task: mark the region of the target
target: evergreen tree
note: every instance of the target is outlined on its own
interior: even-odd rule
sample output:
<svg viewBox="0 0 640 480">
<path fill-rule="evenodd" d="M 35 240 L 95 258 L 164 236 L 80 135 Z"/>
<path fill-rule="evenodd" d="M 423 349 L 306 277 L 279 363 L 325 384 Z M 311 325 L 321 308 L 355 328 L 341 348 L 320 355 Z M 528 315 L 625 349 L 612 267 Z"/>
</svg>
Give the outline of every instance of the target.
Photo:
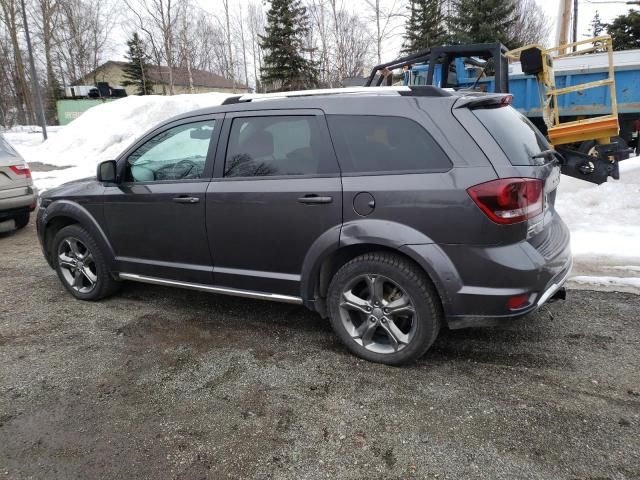
<svg viewBox="0 0 640 480">
<path fill-rule="evenodd" d="M 261 45 L 265 52 L 264 59 L 264 65 L 261 70 L 261 80 L 264 88 L 268 91 L 285 91 L 298 90 L 315 87 L 318 83 L 318 74 L 316 65 L 303 55 L 303 44 L 309 30 L 309 25 L 306 9 L 302 4 L 301 0 L 272 0 L 271 5 L 267 13 L 267 24 L 265 30 L 265 34 L 260 36 Z"/>
<path fill-rule="evenodd" d="M 627 14 L 616 17 L 611 24 L 607 25 L 608 33 L 613 37 L 613 50 L 623 50 L 636 49 L 640 48 L 640 12 L 636 10 L 630 10 Z"/>
<path fill-rule="evenodd" d="M 506 46 L 511 49 L 520 47 L 517 40 L 513 39 L 509 32 L 517 21 L 518 17 L 516 10 L 515 0 L 453 0 L 454 14 L 451 20 L 452 40 L 456 43 L 484 43 L 501 42 Z"/>
<path fill-rule="evenodd" d="M 125 81 L 122 82 L 123 86 L 136 86 L 136 95 L 148 95 L 153 94 L 153 83 L 148 75 L 148 63 L 149 59 L 144 42 L 140 37 L 136 31 L 127 42 L 128 50 L 124 57 L 129 61 L 123 68 Z"/>
<path fill-rule="evenodd" d="M 402 53 L 408 53 L 415 52 L 419 50 L 441 45 L 445 38 L 445 30 L 443 26 L 444 20 L 442 0 L 410 0 L 408 7 L 409 13 L 405 27 L 404 39 Z"/>
<path fill-rule="evenodd" d="M 602 22 L 598 11 L 597 10 L 590 24 L 590 36 L 595 37 L 601 36 L 606 28 L 606 24 Z M 597 49 L 593 52 L 602 52 L 607 50 L 602 46 L 602 42 L 593 42 L 593 47 Z"/>
<path fill-rule="evenodd" d="M 590 24 L 590 33 L 592 37 L 597 37 L 601 35 L 604 31 L 606 27 L 606 24 L 602 22 L 598 11 L 597 10 Z"/>
</svg>

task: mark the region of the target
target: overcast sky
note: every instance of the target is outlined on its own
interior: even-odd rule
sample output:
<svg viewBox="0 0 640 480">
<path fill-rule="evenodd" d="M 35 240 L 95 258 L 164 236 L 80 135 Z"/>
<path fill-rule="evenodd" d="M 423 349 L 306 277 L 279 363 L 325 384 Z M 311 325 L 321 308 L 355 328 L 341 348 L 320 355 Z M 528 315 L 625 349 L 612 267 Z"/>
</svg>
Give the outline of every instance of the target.
<svg viewBox="0 0 640 480">
<path fill-rule="evenodd" d="M 622 0 L 617 0 L 601 3 L 604 0 L 578 0 L 578 33 L 579 39 L 589 38 L 589 24 L 598 10 L 603 22 L 608 22 L 617 16 L 626 13 L 631 7 Z M 547 42 L 549 47 L 556 44 L 556 22 L 560 0 L 535 0 L 543 8 L 553 25 L 550 31 L 550 36 Z M 383 60 L 391 60 L 396 56 L 402 42 L 401 38 L 403 30 L 398 28 L 398 38 L 390 42 L 385 52 Z M 222 0 L 195 0 L 204 10 L 220 13 Z M 365 5 L 365 0 L 342 0 L 343 5 L 347 6 L 355 13 L 362 12 Z M 244 11 L 248 0 L 230 0 L 231 9 L 236 10 L 241 3 Z M 395 0 L 381 0 L 389 4 Z"/>
<path fill-rule="evenodd" d="M 578 17 L 579 21 L 578 34 L 579 39 L 589 38 L 589 24 L 598 10 L 603 22 L 608 22 L 617 16 L 626 13 L 631 7 L 622 0 L 610 1 L 601 4 L 602 0 L 579 0 Z M 549 38 L 546 45 L 551 46 L 556 44 L 556 19 L 558 14 L 559 0 L 536 0 L 546 13 L 552 25 Z M 396 37 L 387 42 L 383 55 L 383 61 L 389 61 L 397 56 L 402 43 L 403 28 L 398 28 Z M 222 11 L 222 0 L 194 0 L 202 9 L 220 15 Z M 365 12 L 365 0 L 341 0 L 343 4 L 355 13 Z M 117 56 L 122 58 L 126 50 L 126 40 L 129 32 L 122 31 L 116 36 L 118 45 L 116 48 Z M 243 12 L 247 11 L 246 6 L 249 0 L 230 0 L 230 9 L 234 12 L 238 12 L 241 4 Z M 399 0 L 381 0 L 385 2 L 392 3 Z"/>
<path fill-rule="evenodd" d="M 603 22 L 609 22 L 618 16 L 627 12 L 631 8 L 623 1 L 613 1 L 601 3 L 602 0 L 579 0 L 578 5 L 578 39 L 589 38 L 590 23 L 597 10 Z M 555 45 L 556 41 L 556 29 L 559 4 L 559 0 L 536 0 L 537 3 L 544 9 L 548 16 L 553 22 L 553 27 L 551 31 L 551 37 L 549 40 L 549 45 Z"/>
</svg>

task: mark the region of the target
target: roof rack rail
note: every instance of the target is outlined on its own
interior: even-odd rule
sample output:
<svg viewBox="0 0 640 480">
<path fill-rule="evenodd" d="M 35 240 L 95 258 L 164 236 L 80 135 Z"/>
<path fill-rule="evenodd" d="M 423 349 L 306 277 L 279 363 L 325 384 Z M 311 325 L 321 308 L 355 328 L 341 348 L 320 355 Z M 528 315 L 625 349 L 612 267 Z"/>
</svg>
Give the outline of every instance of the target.
<svg viewBox="0 0 640 480">
<path fill-rule="evenodd" d="M 262 94 L 248 94 L 240 96 L 235 96 L 227 98 L 222 104 L 225 105 L 248 102 L 277 99 L 282 98 L 293 98 L 313 96 L 321 96 L 349 94 L 386 95 L 405 95 L 410 94 L 411 90 L 408 86 L 390 86 L 381 88 L 361 87 L 333 88 L 281 92 Z"/>
</svg>

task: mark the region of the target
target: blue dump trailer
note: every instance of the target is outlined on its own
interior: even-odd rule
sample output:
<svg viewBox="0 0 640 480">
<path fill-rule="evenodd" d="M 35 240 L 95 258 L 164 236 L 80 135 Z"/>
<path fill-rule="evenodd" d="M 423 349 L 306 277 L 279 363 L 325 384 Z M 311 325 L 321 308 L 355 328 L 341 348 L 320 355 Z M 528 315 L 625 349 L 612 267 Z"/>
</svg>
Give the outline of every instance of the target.
<svg viewBox="0 0 640 480">
<path fill-rule="evenodd" d="M 403 83 L 407 85 L 428 85 L 445 86 L 460 89 L 470 89 L 491 92 L 501 91 L 495 84 L 495 76 L 483 76 L 484 62 L 474 57 L 457 58 L 449 65 L 447 79 L 443 82 L 442 64 L 435 65 L 432 82 L 427 83 L 429 64 L 415 64 L 405 71 Z M 640 50 L 614 52 L 615 83 L 620 129 L 620 136 L 626 143 L 630 142 L 634 121 L 640 119 Z M 608 53 L 592 53 L 592 54 L 556 59 L 553 64 L 556 88 L 563 88 L 608 78 Z M 542 116 L 540 84 L 534 75 L 525 75 L 522 71 L 520 62 L 508 63 L 508 74 L 507 91 L 513 95 L 513 106 L 544 130 L 545 128 Z M 559 113 L 563 122 L 604 115 L 611 114 L 611 99 L 609 86 L 602 86 L 561 96 L 558 101 Z M 595 141 L 586 141 L 579 147 L 580 151 L 587 153 L 594 149 Z"/>
</svg>

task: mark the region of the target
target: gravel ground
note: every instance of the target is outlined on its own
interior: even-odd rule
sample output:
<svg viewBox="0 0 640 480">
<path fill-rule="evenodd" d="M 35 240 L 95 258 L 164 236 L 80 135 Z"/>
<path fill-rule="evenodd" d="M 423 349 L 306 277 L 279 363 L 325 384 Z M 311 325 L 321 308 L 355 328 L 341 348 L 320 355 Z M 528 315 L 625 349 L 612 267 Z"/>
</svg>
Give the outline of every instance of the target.
<svg viewBox="0 0 640 480">
<path fill-rule="evenodd" d="M 127 283 L 119 296 L 96 304 L 71 299 L 42 258 L 32 224 L 22 232 L 0 236 L 0 478 L 56 478 L 413 479 L 640 479 L 640 297 L 626 293 L 571 291 L 568 299 L 505 327 L 443 332 L 433 349 L 417 364 L 400 369 L 360 361 L 341 348 L 326 322 L 301 307 Z"/>
</svg>

